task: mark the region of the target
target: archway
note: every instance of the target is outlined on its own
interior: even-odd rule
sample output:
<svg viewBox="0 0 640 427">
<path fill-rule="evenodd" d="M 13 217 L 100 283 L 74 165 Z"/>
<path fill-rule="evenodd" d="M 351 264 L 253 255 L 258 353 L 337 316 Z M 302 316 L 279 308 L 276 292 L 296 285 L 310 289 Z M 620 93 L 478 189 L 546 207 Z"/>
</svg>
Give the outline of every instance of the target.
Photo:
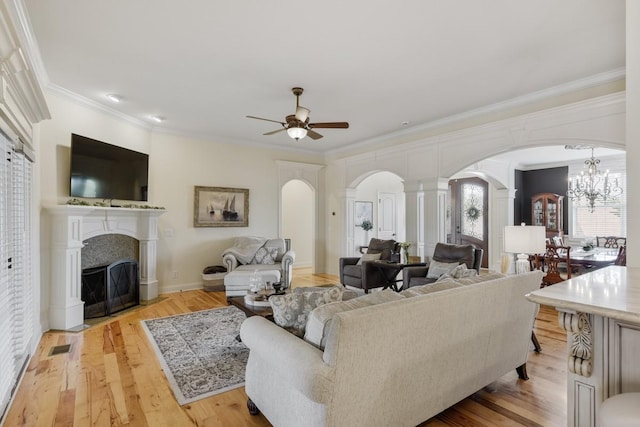
<svg viewBox="0 0 640 427">
<path fill-rule="evenodd" d="M 305 181 L 294 179 L 283 185 L 281 192 L 281 237 L 290 238 L 292 243 L 292 248 L 296 254 L 296 259 L 294 264 L 294 268 L 309 268 L 314 272 L 314 243 L 316 208 L 315 196 L 312 188 Z"/>
<path fill-rule="evenodd" d="M 354 202 L 353 235 L 353 243 L 352 254 L 359 255 L 359 246 L 366 246 L 370 238 L 375 237 L 383 239 L 393 239 L 402 242 L 405 238 L 405 205 L 404 186 L 402 178 L 392 172 L 384 171 L 376 171 L 360 179 L 353 193 Z M 369 231 L 363 229 L 361 223 L 364 218 L 363 213 L 367 216 L 374 228 Z"/>
</svg>

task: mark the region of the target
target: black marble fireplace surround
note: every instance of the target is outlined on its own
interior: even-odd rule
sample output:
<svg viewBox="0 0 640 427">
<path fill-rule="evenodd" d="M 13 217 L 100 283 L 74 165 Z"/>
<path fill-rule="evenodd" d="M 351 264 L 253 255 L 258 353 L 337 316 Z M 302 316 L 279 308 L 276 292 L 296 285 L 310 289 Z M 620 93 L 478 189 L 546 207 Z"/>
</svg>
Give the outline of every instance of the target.
<svg viewBox="0 0 640 427">
<path fill-rule="evenodd" d="M 138 261 L 131 259 L 123 259 L 107 265 L 88 268 L 82 270 L 81 280 L 82 284 L 82 299 L 84 303 L 84 319 L 107 316 L 122 310 L 139 304 L 139 277 Z"/>
</svg>

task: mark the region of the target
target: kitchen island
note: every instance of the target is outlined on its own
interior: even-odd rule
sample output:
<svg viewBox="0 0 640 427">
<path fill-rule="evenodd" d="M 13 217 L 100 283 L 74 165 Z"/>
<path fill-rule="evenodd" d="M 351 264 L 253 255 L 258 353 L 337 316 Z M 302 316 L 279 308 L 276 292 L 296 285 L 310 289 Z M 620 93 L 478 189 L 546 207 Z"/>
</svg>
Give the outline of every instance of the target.
<svg viewBox="0 0 640 427">
<path fill-rule="evenodd" d="M 640 268 L 609 266 L 533 292 L 526 296 L 530 301 L 555 307 L 558 311 L 560 325 L 567 333 L 568 368 L 567 389 L 567 426 L 596 426 L 599 406 L 606 398 L 623 392 L 640 391 Z"/>
</svg>

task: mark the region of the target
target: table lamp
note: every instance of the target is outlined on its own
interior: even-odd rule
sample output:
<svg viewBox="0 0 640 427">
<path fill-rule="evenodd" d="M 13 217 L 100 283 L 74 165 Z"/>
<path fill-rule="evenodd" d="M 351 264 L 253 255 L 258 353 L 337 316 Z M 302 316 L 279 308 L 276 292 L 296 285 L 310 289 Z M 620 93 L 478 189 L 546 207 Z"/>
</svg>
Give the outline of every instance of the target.
<svg viewBox="0 0 640 427">
<path fill-rule="evenodd" d="M 527 226 L 523 223 L 519 226 L 505 226 L 504 233 L 504 251 L 508 253 L 514 253 L 518 254 L 516 264 L 516 274 L 521 274 L 530 271 L 530 265 L 528 259 L 529 254 L 545 253 L 546 249 L 546 231 L 544 226 Z"/>
</svg>

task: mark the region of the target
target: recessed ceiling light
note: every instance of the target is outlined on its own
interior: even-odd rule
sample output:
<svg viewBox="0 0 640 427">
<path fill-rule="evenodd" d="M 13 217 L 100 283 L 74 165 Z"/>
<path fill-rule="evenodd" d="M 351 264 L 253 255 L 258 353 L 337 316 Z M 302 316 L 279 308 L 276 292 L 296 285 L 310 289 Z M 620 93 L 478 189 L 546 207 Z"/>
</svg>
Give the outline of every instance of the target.
<svg viewBox="0 0 640 427">
<path fill-rule="evenodd" d="M 409 125 L 409 121 L 403 121 L 399 124 L 401 124 L 401 126 L 405 127 Z"/>
<path fill-rule="evenodd" d="M 151 116 L 151 119 L 156 122 L 158 123 L 162 123 L 165 119 L 164 117 L 158 116 Z"/>
<path fill-rule="evenodd" d="M 111 101 L 115 103 L 118 103 L 122 101 L 122 96 L 115 94 L 107 94 L 106 97 Z"/>
</svg>

